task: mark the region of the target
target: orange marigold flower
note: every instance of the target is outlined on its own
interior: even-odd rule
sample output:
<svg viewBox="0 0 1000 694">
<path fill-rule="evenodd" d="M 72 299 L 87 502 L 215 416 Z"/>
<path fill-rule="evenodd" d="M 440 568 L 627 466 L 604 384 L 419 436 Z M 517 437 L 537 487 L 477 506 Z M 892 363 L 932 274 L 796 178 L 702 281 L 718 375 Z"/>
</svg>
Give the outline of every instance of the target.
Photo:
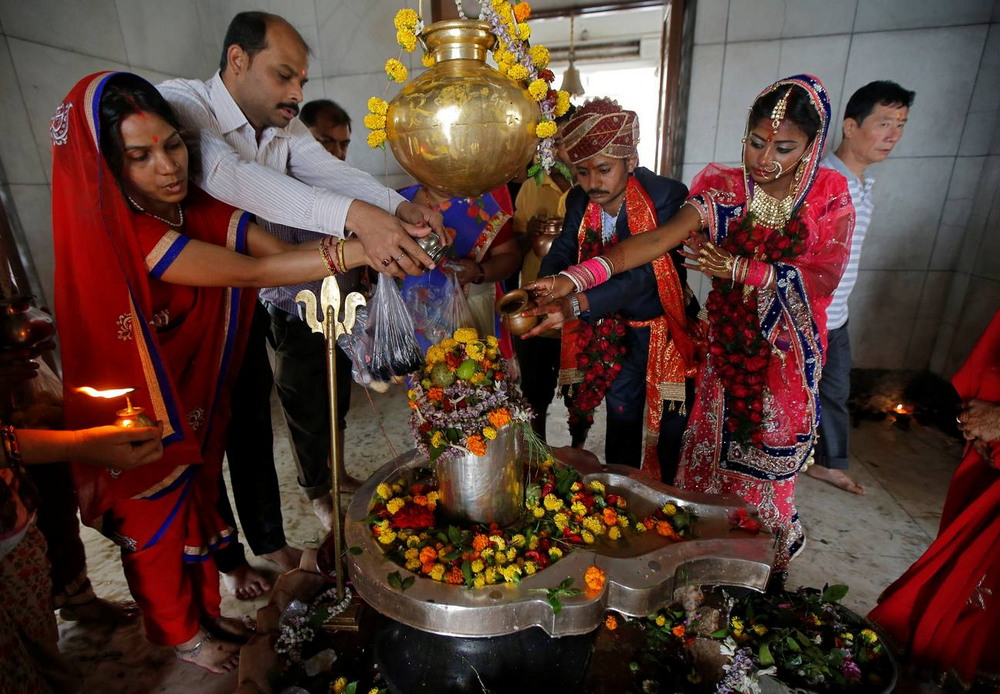
<svg viewBox="0 0 1000 694">
<path fill-rule="evenodd" d="M 426 506 L 428 502 L 427 498 L 424 494 L 419 494 L 413 497 L 413 502 L 417 505 L 422 506 Z"/>
<path fill-rule="evenodd" d="M 464 583 L 464 577 L 461 568 L 453 565 L 447 572 L 445 576 L 445 583 L 456 585 Z"/>
<path fill-rule="evenodd" d="M 481 435 L 476 434 L 477 435 L 468 436 L 465 443 L 467 448 L 476 456 L 485 456 L 487 448 L 485 441 Z"/>
<path fill-rule="evenodd" d="M 432 401 L 439 401 L 443 399 L 443 388 L 439 387 L 433 387 L 427 391 L 427 398 Z"/>
<path fill-rule="evenodd" d="M 600 591 L 603 587 L 606 579 L 606 575 L 604 571 L 598 567 L 594 566 L 591 566 L 587 568 L 585 575 L 585 582 L 589 589 L 596 591 Z"/>
<path fill-rule="evenodd" d="M 609 507 L 605 507 L 603 510 L 603 519 L 605 524 L 609 526 L 615 526 L 618 521 L 618 516 L 617 512 L 613 509 Z"/>
<path fill-rule="evenodd" d="M 433 561 L 428 562 L 423 562 L 421 568 L 421 572 L 426 575 L 429 575 L 434 568 L 437 563 Z"/>
<path fill-rule="evenodd" d="M 641 521 L 642 525 L 648 530 L 652 530 L 656 523 L 655 519 L 651 518 L 652 517 L 647 517 Z"/>
<path fill-rule="evenodd" d="M 530 5 L 526 2 L 521 1 L 516 4 L 513 9 L 515 18 L 519 22 L 523 22 L 529 18 L 531 13 Z"/>
<path fill-rule="evenodd" d="M 656 530 L 659 535 L 672 539 L 680 539 L 680 538 L 668 521 L 663 520 L 656 522 Z"/>
<path fill-rule="evenodd" d="M 506 408 L 499 408 L 488 413 L 488 418 L 490 422 L 495 428 L 500 429 L 510 422 L 511 418 L 511 412 Z"/>
<path fill-rule="evenodd" d="M 432 563 L 437 559 L 438 555 L 437 551 L 431 547 L 424 547 L 420 550 L 419 559 L 422 564 Z"/>
<path fill-rule="evenodd" d="M 478 553 L 482 552 L 482 550 L 486 548 L 490 544 L 488 536 L 484 534 L 478 534 L 474 536 L 472 544 L 473 550 Z"/>
<path fill-rule="evenodd" d="M 617 620 L 614 615 L 608 614 L 605 620 L 605 625 L 607 629 L 611 630 L 615 630 L 618 626 Z"/>
<path fill-rule="evenodd" d="M 684 638 L 686 631 L 685 627 L 682 623 L 672 628 L 672 632 L 676 637 L 680 638 Z"/>
</svg>

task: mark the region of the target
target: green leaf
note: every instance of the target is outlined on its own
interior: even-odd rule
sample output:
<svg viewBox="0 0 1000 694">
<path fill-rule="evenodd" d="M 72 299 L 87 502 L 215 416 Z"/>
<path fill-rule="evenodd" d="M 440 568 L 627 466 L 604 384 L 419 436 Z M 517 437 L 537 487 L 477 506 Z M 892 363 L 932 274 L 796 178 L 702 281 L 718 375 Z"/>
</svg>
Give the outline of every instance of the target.
<svg viewBox="0 0 1000 694">
<path fill-rule="evenodd" d="M 349 682 L 343 691 L 343 694 L 356 694 L 358 685 L 358 682 Z"/>
<path fill-rule="evenodd" d="M 721 639 L 725 638 L 729 633 L 728 626 L 711 633 L 710 635 L 712 638 Z"/>
<path fill-rule="evenodd" d="M 388 574 L 387 579 L 390 587 L 397 589 L 402 590 L 402 578 L 399 572 L 397 571 Z"/>
<path fill-rule="evenodd" d="M 786 637 L 786 642 L 789 648 L 794 651 L 800 651 L 801 649 L 798 643 L 795 639 L 790 636 Z"/>
<path fill-rule="evenodd" d="M 534 178 L 542 168 L 540 162 L 535 162 L 527 171 L 527 177 Z"/>
<path fill-rule="evenodd" d="M 557 615 L 561 612 L 562 606 L 560 600 L 554 593 L 548 597 L 547 601 L 551 606 L 553 610 L 553 613 Z"/>
<path fill-rule="evenodd" d="M 405 591 L 413 585 L 415 581 L 415 576 L 410 576 L 403 580 L 400 587 L 401 591 Z"/>
<path fill-rule="evenodd" d="M 462 572 L 466 585 L 470 587 L 473 585 L 474 581 L 473 573 L 471 569 L 471 562 L 467 559 L 462 562 L 461 568 Z"/>
<path fill-rule="evenodd" d="M 574 581 L 573 577 L 568 577 L 562 581 L 559 585 L 557 590 L 563 590 L 567 589 L 571 587 Z"/>
<path fill-rule="evenodd" d="M 462 544 L 463 535 L 462 531 L 454 526 L 449 526 L 447 531 L 448 535 L 448 540 L 453 544 L 457 546 Z"/>
<path fill-rule="evenodd" d="M 363 549 L 357 546 L 353 546 L 348 548 L 348 552 L 353 555 L 356 556 L 363 554 Z"/>
<path fill-rule="evenodd" d="M 449 562 L 454 560 L 458 558 L 462 555 L 462 551 L 460 549 L 456 549 L 443 555 L 441 555 L 441 559 Z"/>
<path fill-rule="evenodd" d="M 822 600 L 828 602 L 838 602 L 846 596 L 848 592 L 848 586 L 841 584 L 837 584 L 826 587 L 822 595 Z"/>
<path fill-rule="evenodd" d="M 562 162 L 558 160 L 554 162 L 554 168 L 561 174 L 570 181 L 574 180 L 573 179 L 573 175 L 570 169 Z"/>
</svg>

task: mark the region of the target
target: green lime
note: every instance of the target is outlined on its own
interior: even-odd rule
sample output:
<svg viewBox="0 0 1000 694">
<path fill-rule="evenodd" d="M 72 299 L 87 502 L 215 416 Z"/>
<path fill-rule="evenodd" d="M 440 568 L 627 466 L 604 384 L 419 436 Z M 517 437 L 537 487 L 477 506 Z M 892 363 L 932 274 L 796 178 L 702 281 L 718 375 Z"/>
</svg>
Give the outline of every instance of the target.
<svg viewBox="0 0 1000 694">
<path fill-rule="evenodd" d="M 436 385 L 446 387 L 452 384 L 455 380 L 455 374 L 451 372 L 448 366 L 445 362 L 439 362 L 434 365 L 431 372 L 431 381 Z"/>
<path fill-rule="evenodd" d="M 477 362 L 471 359 L 465 359 L 458 368 L 456 372 L 459 379 L 468 380 L 472 378 L 478 370 L 478 366 Z"/>
</svg>

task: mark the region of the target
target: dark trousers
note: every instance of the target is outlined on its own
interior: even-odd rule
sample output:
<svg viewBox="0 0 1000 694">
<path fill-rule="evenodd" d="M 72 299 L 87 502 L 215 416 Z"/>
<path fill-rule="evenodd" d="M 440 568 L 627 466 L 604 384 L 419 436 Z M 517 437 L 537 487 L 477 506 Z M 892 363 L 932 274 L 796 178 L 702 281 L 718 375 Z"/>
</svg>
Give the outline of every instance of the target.
<svg viewBox="0 0 1000 694">
<path fill-rule="evenodd" d="M 90 582 L 87 577 L 86 556 L 80 533 L 77 499 L 68 462 L 26 466 L 28 475 L 39 491 L 36 525 L 46 539 L 54 607 L 59 608 L 66 604 L 75 604 L 73 598 L 89 594 Z"/>
<path fill-rule="evenodd" d="M 839 328 L 829 331 L 826 360 L 819 385 L 819 395 L 821 410 L 816 460 L 818 464 L 828 468 L 846 470 L 849 465 L 849 454 L 848 449 L 850 418 L 847 403 L 850 394 L 851 350 L 847 324 Z"/>
<path fill-rule="evenodd" d="M 331 488 L 329 406 L 326 367 L 326 347 L 323 335 L 312 331 L 306 322 L 273 306 L 269 306 L 271 343 L 275 353 L 274 380 L 296 454 L 299 484 L 310 501 L 329 493 Z M 351 359 L 337 346 L 336 351 L 338 385 L 337 390 L 338 424 L 341 430 L 345 429 L 351 394 Z"/>
<path fill-rule="evenodd" d="M 646 380 L 649 344 L 649 328 L 626 328 L 625 344 L 626 350 L 621 370 L 607 391 L 605 401 L 607 408 L 605 460 L 608 464 L 621 464 L 639 468 L 641 464 L 644 445 L 644 415 Z"/>
<path fill-rule="evenodd" d="M 228 427 L 226 451 L 234 500 L 246 540 L 254 554 L 259 555 L 276 551 L 287 545 L 283 529 L 280 496 L 274 461 L 270 402 L 273 380 L 267 349 L 267 338 L 270 326 L 270 317 L 262 304 L 257 303 L 244 359 L 232 393 L 232 418 Z M 235 542 L 214 555 L 220 571 L 226 573 L 243 562 L 243 547 Z M 218 510 L 223 519 L 235 527 L 235 519 L 220 475 L 221 492 L 219 496 Z"/>
<path fill-rule="evenodd" d="M 561 340 L 556 338 L 534 337 L 528 339 L 512 338 L 517 355 L 521 379 L 521 391 L 534 413 L 535 417 L 544 419 L 555 395 L 558 379 L 560 360 Z"/>
</svg>

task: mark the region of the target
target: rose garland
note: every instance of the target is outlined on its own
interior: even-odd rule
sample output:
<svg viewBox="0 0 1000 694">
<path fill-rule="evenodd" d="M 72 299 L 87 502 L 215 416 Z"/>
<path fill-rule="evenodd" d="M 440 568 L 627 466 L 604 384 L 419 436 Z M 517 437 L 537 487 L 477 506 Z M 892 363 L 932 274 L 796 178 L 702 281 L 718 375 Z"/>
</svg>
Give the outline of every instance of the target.
<svg viewBox="0 0 1000 694">
<path fill-rule="evenodd" d="M 736 284 L 726 278 L 713 278 L 713 290 L 705 301 L 713 336 L 709 349 L 709 356 L 718 372 L 724 386 L 726 414 L 725 426 L 735 441 L 745 444 L 760 445 L 763 435 L 762 428 L 764 391 L 772 352 L 770 344 L 762 333 L 757 308 L 757 289 Z M 797 215 L 793 216 L 782 229 L 772 230 L 757 223 L 753 213 L 749 212 L 741 218 L 730 223 L 730 231 L 720 246 L 731 253 L 770 262 L 786 262 L 801 255 L 805 251 L 808 229 Z"/>
<path fill-rule="evenodd" d="M 624 341 L 626 332 L 624 321 L 617 313 L 593 325 L 582 323 L 576 335 L 577 344 L 576 367 L 585 374 L 583 383 L 571 386 L 568 407 L 570 425 L 580 424 L 593 425 L 594 412 L 603 400 L 611 384 L 620 372 L 623 364 L 625 351 Z M 585 259 L 596 257 L 606 250 L 599 230 L 587 228 L 579 257 Z M 617 241 L 616 235 L 608 245 L 614 245 Z"/>
</svg>

